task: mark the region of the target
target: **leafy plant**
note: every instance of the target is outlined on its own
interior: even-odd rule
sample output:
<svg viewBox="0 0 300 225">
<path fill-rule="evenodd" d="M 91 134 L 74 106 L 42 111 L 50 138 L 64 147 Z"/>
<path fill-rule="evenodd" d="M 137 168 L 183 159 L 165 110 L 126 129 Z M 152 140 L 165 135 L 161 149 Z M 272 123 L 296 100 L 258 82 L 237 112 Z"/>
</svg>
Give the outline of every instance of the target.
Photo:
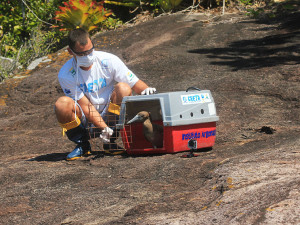
<svg viewBox="0 0 300 225">
<path fill-rule="evenodd" d="M 143 5 L 143 1 L 137 0 L 112 0 L 114 1 L 108 0 L 104 0 L 104 3 L 109 4 L 120 6 L 130 7 L 135 8 L 141 6 L 139 5 Z"/>
<path fill-rule="evenodd" d="M 122 21 L 120 19 L 112 17 L 113 16 L 115 15 L 113 13 L 112 16 L 108 17 L 103 23 L 103 28 L 108 29 L 113 29 L 117 28 L 117 27 L 122 25 Z"/>
<path fill-rule="evenodd" d="M 77 28 L 75 27 L 80 27 L 89 31 L 93 30 L 97 28 L 101 27 L 102 23 L 112 14 L 109 10 L 106 10 L 103 6 L 103 2 L 98 2 L 91 0 L 71 0 L 68 2 L 64 2 L 64 7 L 61 6 L 59 7 L 61 11 L 56 11 L 56 15 L 55 19 L 61 22 L 60 30 L 69 30 Z"/>
<path fill-rule="evenodd" d="M 252 0 L 240 0 L 238 1 L 244 5 L 252 5 L 254 1 Z"/>
<path fill-rule="evenodd" d="M 260 8 L 254 9 L 256 8 L 249 8 L 251 9 L 247 9 L 247 11 L 246 15 L 251 16 L 255 18 L 258 18 L 263 12 L 264 14 L 264 9 Z"/>
<path fill-rule="evenodd" d="M 169 11 L 173 9 L 179 5 L 182 1 L 183 0 L 159 0 L 159 4 L 161 8 L 165 11 Z"/>
<path fill-rule="evenodd" d="M 1 11 L 0 12 L 0 25 L 1 23 L 0 32 L 1 45 L 0 48 L 0 55 L 4 55 L 9 57 L 13 57 L 17 50 L 25 41 L 30 39 L 31 35 L 33 29 L 42 23 L 42 21 L 49 21 L 53 17 L 54 13 L 53 4 L 58 4 L 59 0 L 33 0 L 29 1 L 24 1 L 26 5 L 21 1 L 1 1 L 0 4 Z"/>
<path fill-rule="evenodd" d="M 26 68 L 29 63 L 36 58 L 48 54 L 59 47 L 62 37 L 63 39 L 61 32 L 49 30 L 49 24 L 54 15 L 55 9 L 57 4 L 61 4 L 59 0 L 36 0 L 12 1 L 6 0 L 8 1 L 1 1 L 0 4 L 1 11 L 0 12 L 0 55 L 5 58 L 9 58 L 11 62 L 9 66 L 6 65 L 0 68 L 0 80 L 1 80 L 10 75 L 14 71 Z"/>
<path fill-rule="evenodd" d="M 164 11 L 170 11 L 179 5 L 182 1 L 183 0 L 104 0 L 104 3 L 109 4 L 120 6 L 130 7 L 131 8 L 135 8 L 139 7 L 141 8 L 146 6 L 151 8 L 152 6 L 152 10 L 157 11 L 157 10 L 155 9 L 160 8 Z"/>
</svg>

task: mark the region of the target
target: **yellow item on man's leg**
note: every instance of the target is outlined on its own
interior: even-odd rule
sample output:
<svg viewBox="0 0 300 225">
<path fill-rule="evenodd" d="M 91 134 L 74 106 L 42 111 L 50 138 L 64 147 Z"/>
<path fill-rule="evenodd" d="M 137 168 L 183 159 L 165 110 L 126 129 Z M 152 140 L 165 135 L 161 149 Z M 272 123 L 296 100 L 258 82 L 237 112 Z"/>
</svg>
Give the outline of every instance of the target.
<svg viewBox="0 0 300 225">
<path fill-rule="evenodd" d="M 65 124 L 60 123 L 58 124 L 62 127 L 63 137 L 65 134 L 65 132 L 69 130 L 77 127 L 81 124 L 81 120 L 76 116 L 75 120 L 71 121 L 72 122 L 64 123 Z"/>
<path fill-rule="evenodd" d="M 117 115 L 120 115 L 120 106 L 116 104 L 110 102 L 108 109 L 108 112 L 110 112 Z"/>
</svg>

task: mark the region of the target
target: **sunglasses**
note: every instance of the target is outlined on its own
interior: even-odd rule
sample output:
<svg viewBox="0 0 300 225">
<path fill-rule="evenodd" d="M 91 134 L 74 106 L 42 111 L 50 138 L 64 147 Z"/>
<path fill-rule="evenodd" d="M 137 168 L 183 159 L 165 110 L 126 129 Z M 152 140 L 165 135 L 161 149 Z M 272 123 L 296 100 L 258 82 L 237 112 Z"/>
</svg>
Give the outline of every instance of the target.
<svg viewBox="0 0 300 225">
<path fill-rule="evenodd" d="M 86 51 L 81 52 L 77 52 L 75 51 L 71 48 L 70 48 L 73 53 L 78 56 L 86 56 L 92 53 L 94 49 L 94 45 L 92 41 L 92 46 L 93 44 L 92 48 Z"/>
</svg>

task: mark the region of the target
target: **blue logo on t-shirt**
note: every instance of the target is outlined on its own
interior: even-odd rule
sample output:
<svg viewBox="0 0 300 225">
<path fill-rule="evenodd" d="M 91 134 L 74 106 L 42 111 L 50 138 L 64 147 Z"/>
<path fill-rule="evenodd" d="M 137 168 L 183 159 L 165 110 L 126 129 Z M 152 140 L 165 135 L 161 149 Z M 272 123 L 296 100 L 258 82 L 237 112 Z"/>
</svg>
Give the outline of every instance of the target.
<svg viewBox="0 0 300 225">
<path fill-rule="evenodd" d="M 98 91 L 102 88 L 106 87 L 107 86 L 106 81 L 106 79 L 104 78 L 100 78 L 97 80 L 92 81 L 94 82 L 89 83 L 85 84 L 87 83 L 80 84 L 80 88 L 83 92 L 87 93 L 85 92 L 92 93 Z"/>
<path fill-rule="evenodd" d="M 101 67 L 104 69 L 108 69 L 108 60 L 106 59 L 102 60 L 101 61 Z"/>
</svg>

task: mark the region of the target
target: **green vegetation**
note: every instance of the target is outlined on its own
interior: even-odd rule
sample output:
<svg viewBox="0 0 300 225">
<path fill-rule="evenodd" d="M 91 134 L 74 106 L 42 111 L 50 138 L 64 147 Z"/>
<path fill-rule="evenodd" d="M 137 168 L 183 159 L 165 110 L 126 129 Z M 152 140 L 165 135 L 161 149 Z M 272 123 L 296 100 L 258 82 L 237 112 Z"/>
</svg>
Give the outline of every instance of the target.
<svg viewBox="0 0 300 225">
<path fill-rule="evenodd" d="M 57 31 L 50 28 L 52 22 L 56 22 L 53 19 L 55 12 L 53 5 L 58 5 L 59 0 L 33 0 L 29 1 L 21 0 L 0 1 L 0 56 L 13 59 L 14 60 L 9 67 L 2 68 L 0 63 L 0 81 L 18 68 L 21 69 L 26 67 L 30 62 L 36 58 L 47 54 L 54 50 L 56 50 L 63 35 Z"/>
<path fill-rule="evenodd" d="M 175 9 L 183 0 L 104 0 L 105 3 L 119 6 L 123 6 L 131 8 L 143 8 L 143 7 L 147 10 L 158 12 L 160 8 L 163 12 L 169 12 Z"/>
<path fill-rule="evenodd" d="M 51 6 L 54 1 L 50 2 L 41 0 L 36 0 L 28 1 L 25 6 L 22 1 L 18 1 L 1 1 L 0 6 L 0 20 L 1 28 L 0 26 L 1 47 L 0 51 L 1 55 L 13 56 L 16 51 L 23 45 L 24 41 L 29 39 L 31 36 L 32 30 L 41 25 L 42 21 L 41 20 L 49 21 L 54 14 L 55 10 Z M 28 10 L 27 6 L 31 8 L 31 10 L 35 12 L 34 14 Z"/>
<path fill-rule="evenodd" d="M 136 15 L 145 12 L 153 16 L 161 13 L 172 12 L 185 9 L 191 6 L 195 10 L 202 11 L 209 8 L 219 7 L 223 5 L 223 0 L 117 0 L 67 0 L 64 2 L 60 0 L 8 0 L 0 2 L 0 58 L 9 58 L 9 62 L 10 66 L 0 64 L 0 81 L 14 72 L 23 70 L 35 59 L 53 52 L 65 46 L 67 33 L 66 31 L 78 27 L 82 27 L 92 33 L 108 29 L 114 29 L 121 24 L 127 21 Z M 287 12 L 295 9 L 295 1 L 291 0 L 282 1 L 275 3 L 279 0 L 225 0 L 226 7 L 236 7 L 240 10 L 243 10 L 250 16 L 258 18 L 262 16 L 272 18 L 283 12 Z M 123 21 L 119 18 L 121 14 L 128 16 L 122 17 Z"/>
<path fill-rule="evenodd" d="M 183 0 L 159 0 L 159 6 L 165 11 L 170 11 L 176 8 L 182 1 Z"/>
<path fill-rule="evenodd" d="M 254 18 L 259 18 L 272 19 L 282 16 L 287 13 L 289 13 L 293 11 L 297 11 L 300 2 L 298 2 L 294 0 L 282 0 L 264 1 L 260 1 L 260 4 L 258 4 L 252 0 L 238 0 L 243 2 L 243 3 L 246 7 L 246 15 L 247 15 Z"/>
<path fill-rule="evenodd" d="M 106 29 L 113 29 L 123 23 L 117 18 L 107 9 L 103 5 L 103 1 L 87 0 L 71 0 L 64 2 L 60 0 L 7 0 L 0 2 L 0 59 L 0 82 L 6 77 L 21 70 L 23 70 L 35 59 L 53 52 L 65 46 L 66 40 L 67 30 L 72 29 L 78 26 L 88 30 L 91 33 Z M 8 59 L 3 64 L 3 57 Z"/>
</svg>

